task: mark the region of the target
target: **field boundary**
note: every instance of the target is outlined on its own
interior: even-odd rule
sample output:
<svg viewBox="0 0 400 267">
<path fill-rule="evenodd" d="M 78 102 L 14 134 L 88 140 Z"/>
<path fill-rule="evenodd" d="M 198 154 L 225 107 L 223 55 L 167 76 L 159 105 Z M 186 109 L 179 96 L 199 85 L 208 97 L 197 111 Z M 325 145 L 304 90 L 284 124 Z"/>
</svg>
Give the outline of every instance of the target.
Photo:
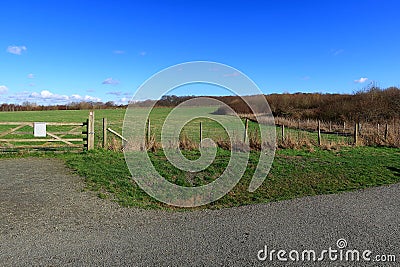
<svg viewBox="0 0 400 267">
<path fill-rule="evenodd" d="M 62 150 L 66 149 L 71 150 L 90 150 L 94 148 L 94 112 L 90 111 L 88 120 L 84 122 L 0 122 L 0 127 L 6 128 L 8 129 L 0 130 L 0 152 L 9 152 L 23 150 Z M 53 126 L 53 131 L 47 128 Z"/>
</svg>

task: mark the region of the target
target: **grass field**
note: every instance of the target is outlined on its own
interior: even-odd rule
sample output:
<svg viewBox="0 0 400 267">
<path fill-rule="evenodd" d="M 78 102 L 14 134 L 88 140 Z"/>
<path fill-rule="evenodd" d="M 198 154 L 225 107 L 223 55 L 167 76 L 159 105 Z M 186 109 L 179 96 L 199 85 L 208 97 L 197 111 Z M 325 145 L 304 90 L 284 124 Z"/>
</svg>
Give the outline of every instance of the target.
<svg viewBox="0 0 400 267">
<path fill-rule="evenodd" d="M 84 122 L 88 119 L 89 110 L 52 110 L 50 111 L 33 111 L 11 112 L 0 112 L 0 122 Z M 125 109 L 108 109 L 104 110 L 95 110 L 95 144 L 100 148 L 102 141 L 102 119 L 107 117 L 108 126 L 119 133 L 121 133 L 125 113 Z M 151 133 L 155 135 L 157 141 L 161 141 L 161 126 L 168 114 L 173 109 L 169 108 L 154 108 L 150 116 L 151 122 Z M 225 133 L 222 127 L 215 122 L 207 119 L 202 119 L 203 125 L 203 134 L 204 138 L 226 138 Z M 193 121 L 186 126 L 183 133 L 188 137 L 194 140 L 199 140 L 199 125 L 200 119 Z M 211 113 L 217 108 L 203 108 L 201 109 Z M 11 128 L 11 126 L 0 126 L 0 132 Z M 25 131 L 29 130 L 28 127 L 20 130 Z M 140 112 L 140 107 L 137 111 Z"/>
<path fill-rule="evenodd" d="M 0 112 L 0 122 L 5 122 L 9 121 L 18 122 L 83 122 L 88 118 L 89 110 L 53 110 L 51 111 L 33 111 L 11 112 Z M 199 122 L 202 121 L 203 138 L 222 139 L 227 139 L 227 135 L 222 126 L 212 120 L 202 118 L 196 119 L 187 124 L 183 130 L 182 134 L 186 136 L 194 142 L 199 142 Z M 119 133 L 122 133 L 122 127 L 125 113 L 125 109 L 107 109 L 105 110 L 95 110 L 95 144 L 100 148 L 102 141 L 102 118 L 107 118 L 108 126 Z M 154 134 L 156 141 L 161 141 L 161 126 L 168 114 L 173 108 L 154 108 L 150 114 L 151 126 L 151 133 Z M 316 144 L 317 139 L 317 133 L 310 132 L 287 128 L 286 135 L 293 140 L 310 140 Z M 322 141 L 328 142 L 350 143 L 352 138 L 335 135 L 323 135 Z M 249 121 L 249 133 L 254 132 L 259 124 Z M 218 108 L 213 107 L 199 108 L 202 112 L 211 113 Z M 281 131 L 278 127 L 276 131 L 277 140 L 281 140 Z M 199 109 L 192 108 L 188 108 L 188 113 L 192 112 L 194 116 Z M 5 126 L 0 126 L 0 132 L 10 128 Z M 236 134 L 242 138 L 243 134 L 241 131 Z M 138 112 L 141 112 L 139 107 Z"/>
<path fill-rule="evenodd" d="M 70 122 L 84 122 L 88 119 L 89 111 L 87 110 L 52 110 L 48 111 L 32 111 L 10 112 L 0 112 L 0 122 Z M 105 110 L 95 110 L 95 132 L 99 134 L 95 135 L 95 144 L 101 144 L 101 139 L 102 125 L 102 118 L 107 117 L 110 127 L 120 132 L 122 128 L 122 125 L 125 112 L 125 109 L 109 109 Z M 54 127 L 48 130 L 68 130 L 71 128 L 65 127 L 61 129 Z M 0 132 L 10 128 L 10 126 L 0 126 Z M 20 131 L 27 130 L 32 130 L 32 128 L 24 128 Z"/>
<path fill-rule="evenodd" d="M 259 189 L 252 193 L 246 191 L 258 161 L 259 152 L 251 151 L 246 171 L 238 185 L 229 193 L 217 201 L 206 206 L 208 208 L 219 208 L 289 199 L 313 195 L 334 193 L 399 182 L 400 178 L 400 149 L 380 147 L 355 147 L 347 146 L 334 149 L 326 150 L 320 148 L 278 149 L 271 170 L 267 178 Z M 68 166 L 84 177 L 86 181 L 86 189 L 96 191 L 101 198 L 111 199 L 125 206 L 132 206 L 146 208 L 176 209 L 161 203 L 151 198 L 134 183 L 125 162 L 123 153 L 116 151 L 108 151 L 101 149 L 87 152 L 58 154 L 48 153 L 33 154 L 29 153 L 11 154 L 0 154 L 1 157 L 39 156 L 63 158 Z M 162 150 L 149 153 L 150 158 L 158 171 L 171 182 L 184 186 L 196 186 L 208 183 L 217 178 L 224 170 L 229 160 L 230 152 L 219 148 L 214 163 L 203 171 L 194 174 L 177 169 L 168 162 Z M 88 117 L 88 110 L 78 111 L 9 112 L 0 112 L 0 121 L 28 121 L 83 122 Z M 121 133 L 125 110 L 95 110 L 95 116 L 96 120 L 95 127 L 97 133 L 101 132 L 101 118 L 107 117 L 110 127 Z M 160 125 L 170 109 L 154 109 L 150 117 L 155 135 L 159 134 Z M 204 129 L 210 128 L 210 137 L 221 137 L 222 128 L 218 128 L 215 122 L 206 121 Z M 188 134 L 193 133 L 190 137 L 194 139 L 198 138 L 198 121 L 194 121 L 185 128 Z M 199 156 L 199 152 L 196 150 L 184 151 L 185 156 L 192 159 Z M 296 136 L 302 133 L 290 130 L 289 134 Z M 257 126 L 251 122 L 249 128 L 252 129 Z M 98 136 L 97 142 L 102 143 Z"/>
</svg>

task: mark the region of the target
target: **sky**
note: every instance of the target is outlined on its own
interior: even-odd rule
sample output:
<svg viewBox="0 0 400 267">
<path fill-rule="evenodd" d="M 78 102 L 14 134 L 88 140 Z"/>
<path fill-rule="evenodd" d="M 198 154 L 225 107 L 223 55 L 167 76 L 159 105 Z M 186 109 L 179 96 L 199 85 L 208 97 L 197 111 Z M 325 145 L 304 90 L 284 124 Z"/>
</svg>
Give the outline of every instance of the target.
<svg viewBox="0 0 400 267">
<path fill-rule="evenodd" d="M 400 85 L 400 21 L 399 16 L 400 0 L 322 0 L 240 1 L 210 0 L 194 1 L 170 0 L 124 1 L 120 0 L 106 1 L 61 0 L 57 1 L 20 1 L 1 1 L 0 10 L 0 103 L 20 103 L 27 101 L 43 104 L 60 104 L 79 101 L 113 101 L 119 104 L 127 103 L 141 84 L 157 72 L 176 64 L 192 61 L 209 61 L 223 63 L 239 70 L 251 78 L 265 94 L 290 92 L 351 93 L 366 87 L 373 81 L 383 88 Z M 221 95 L 230 93 L 222 89 L 207 85 L 182 87 L 170 93 L 179 95 Z"/>
</svg>

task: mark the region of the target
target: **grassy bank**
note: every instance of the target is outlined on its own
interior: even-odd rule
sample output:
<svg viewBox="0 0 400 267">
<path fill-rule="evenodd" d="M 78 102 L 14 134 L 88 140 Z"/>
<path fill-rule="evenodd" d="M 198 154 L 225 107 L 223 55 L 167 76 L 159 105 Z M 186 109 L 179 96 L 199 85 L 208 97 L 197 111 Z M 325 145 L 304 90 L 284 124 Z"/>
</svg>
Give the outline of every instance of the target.
<svg viewBox="0 0 400 267">
<path fill-rule="evenodd" d="M 221 208 L 283 200 L 315 195 L 335 193 L 400 182 L 400 149 L 365 147 L 351 148 L 347 147 L 336 151 L 316 150 L 312 152 L 303 150 L 278 150 L 271 170 L 267 178 L 259 189 L 252 193 L 246 191 L 257 163 L 258 155 L 255 151 L 251 153 L 247 169 L 241 180 L 233 190 L 217 201 L 206 206 L 208 208 Z M 96 151 L 82 154 L 67 154 L 60 156 L 65 159 L 68 166 L 86 179 L 86 189 L 98 192 L 99 197 L 112 199 L 124 206 L 133 206 L 147 208 L 175 209 L 152 199 L 133 182 L 124 160 L 123 154 L 109 151 Z M 162 151 L 150 154 L 153 164 L 160 173 L 170 181 L 183 186 L 195 186 L 207 183 L 217 178 L 223 171 L 229 160 L 229 152 L 219 149 L 216 161 L 207 169 L 194 175 L 190 173 L 178 170 L 168 163 Z M 196 152 L 187 152 L 187 157 L 196 157 Z"/>
</svg>

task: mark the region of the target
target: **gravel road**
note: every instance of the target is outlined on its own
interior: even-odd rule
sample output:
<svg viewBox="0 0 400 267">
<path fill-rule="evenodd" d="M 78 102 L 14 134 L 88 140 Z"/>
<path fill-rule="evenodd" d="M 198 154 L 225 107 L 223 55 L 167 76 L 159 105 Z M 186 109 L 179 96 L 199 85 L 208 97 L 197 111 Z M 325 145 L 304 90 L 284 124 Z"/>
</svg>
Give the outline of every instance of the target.
<svg viewBox="0 0 400 267">
<path fill-rule="evenodd" d="M 83 185 L 82 178 L 71 173 L 61 161 L 53 159 L 28 158 L 24 159 L 0 159 L 0 266 L 7 266 L 280 266 L 355 266 L 395 266 L 399 263 L 355 262 L 329 261 L 327 257 L 320 263 L 279 261 L 274 253 L 274 260 L 257 260 L 257 253 L 267 245 L 268 251 L 275 250 L 297 251 L 310 250 L 338 249 L 336 241 L 342 238 L 348 242 L 345 249 L 372 250 L 371 258 L 377 255 L 394 255 L 400 263 L 400 184 L 341 194 L 309 197 L 289 201 L 212 211 L 179 212 L 147 211 L 131 208 L 122 208 L 110 201 L 98 199 L 92 192 L 81 192 Z"/>
</svg>

